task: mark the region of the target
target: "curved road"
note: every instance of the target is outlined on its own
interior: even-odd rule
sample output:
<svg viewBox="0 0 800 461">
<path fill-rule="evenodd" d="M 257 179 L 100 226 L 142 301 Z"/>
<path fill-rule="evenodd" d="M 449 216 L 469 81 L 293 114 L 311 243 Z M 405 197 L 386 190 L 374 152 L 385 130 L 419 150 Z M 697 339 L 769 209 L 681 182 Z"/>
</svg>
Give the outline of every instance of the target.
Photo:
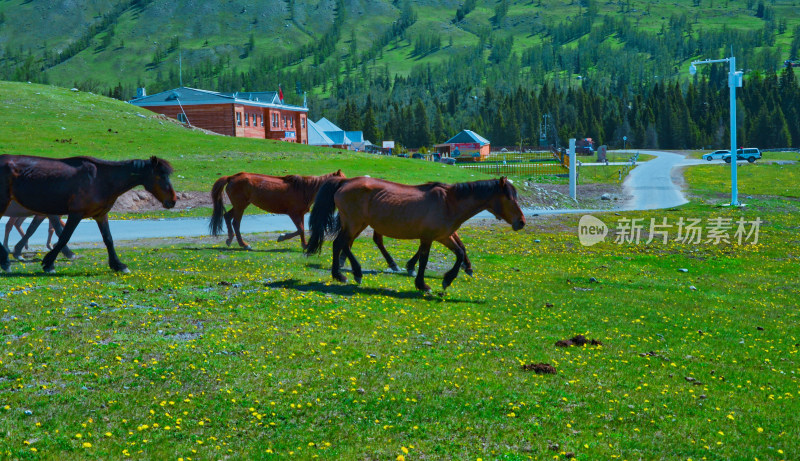
<svg viewBox="0 0 800 461">
<path fill-rule="evenodd" d="M 682 155 L 669 152 L 657 151 L 639 151 L 656 156 L 656 158 L 640 163 L 629 174 L 623 184 L 624 194 L 634 197 L 621 208 L 625 210 L 644 210 L 668 208 L 674 207 L 688 202 L 681 190 L 680 186 L 673 181 L 673 169 L 677 167 L 708 163 L 704 161 L 695 159 L 688 159 Z M 628 151 L 633 153 L 637 151 Z"/>
<path fill-rule="evenodd" d="M 679 186 L 672 179 L 672 171 L 675 167 L 707 163 L 700 160 L 687 159 L 681 155 L 668 152 L 652 151 L 627 151 L 632 153 L 639 152 L 655 155 L 656 158 L 641 163 L 631 171 L 623 186 L 626 194 L 634 198 L 623 206 L 622 210 L 641 210 L 674 207 L 687 202 Z M 133 240 L 143 238 L 174 237 L 192 237 L 209 235 L 208 228 L 209 218 L 176 218 L 152 220 L 112 220 L 110 224 L 114 240 Z M 284 215 L 253 215 L 244 217 L 241 226 L 242 233 L 293 231 L 294 227 L 290 219 Z M 72 243 L 102 241 L 97 225 L 91 220 L 84 220 L 78 226 L 71 239 Z M 599 210 L 577 210 L 573 209 L 555 210 L 525 209 L 525 215 L 537 214 L 588 213 Z M 30 243 L 37 246 L 45 244 L 47 226 L 43 223 L 31 239 Z M 18 234 L 14 231 L 9 241 L 11 246 L 18 241 Z M 494 218 L 489 212 L 482 212 L 474 218 Z M 1 218 L 0 223 L 0 230 L 4 229 L 7 218 Z"/>
</svg>

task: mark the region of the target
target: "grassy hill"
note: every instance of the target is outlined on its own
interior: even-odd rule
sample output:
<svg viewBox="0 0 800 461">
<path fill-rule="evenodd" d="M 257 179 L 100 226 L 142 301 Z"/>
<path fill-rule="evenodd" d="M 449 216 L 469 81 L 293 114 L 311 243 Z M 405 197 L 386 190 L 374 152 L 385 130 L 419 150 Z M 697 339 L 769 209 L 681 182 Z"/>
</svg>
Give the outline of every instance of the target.
<svg viewBox="0 0 800 461">
<path fill-rule="evenodd" d="M 147 158 L 153 154 L 167 159 L 175 165 L 174 186 L 180 190 L 207 191 L 217 177 L 247 171 L 276 175 L 293 174 L 325 174 L 340 168 L 349 176 L 368 174 L 401 182 L 418 183 L 432 180 L 453 181 L 475 180 L 474 175 L 456 167 L 416 161 L 274 141 L 220 136 L 192 130 L 138 107 L 102 96 L 44 85 L 0 82 L 0 154 L 20 154 L 59 157 L 86 155 L 109 159 Z"/>
</svg>

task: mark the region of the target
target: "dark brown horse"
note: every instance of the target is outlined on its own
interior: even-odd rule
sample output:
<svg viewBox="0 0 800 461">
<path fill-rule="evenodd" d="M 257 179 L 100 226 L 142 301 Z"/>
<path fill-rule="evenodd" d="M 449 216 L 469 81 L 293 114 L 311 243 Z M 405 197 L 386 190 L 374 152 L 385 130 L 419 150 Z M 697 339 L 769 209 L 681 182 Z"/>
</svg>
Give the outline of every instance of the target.
<svg viewBox="0 0 800 461">
<path fill-rule="evenodd" d="M 121 194 L 137 186 L 142 186 L 159 200 L 165 208 L 174 208 L 176 196 L 169 179 L 173 169 L 167 161 L 154 157 L 147 160 L 136 160 L 116 162 L 87 157 L 56 159 L 18 155 L 0 155 L 0 215 L 6 210 L 11 200 L 15 200 L 26 209 L 38 214 L 51 215 L 68 215 L 67 222 L 55 246 L 42 260 L 44 272 L 53 272 L 55 259 L 67 243 L 81 219 L 90 218 L 96 220 L 109 254 L 109 265 L 114 271 L 130 272 L 116 255 L 109 227 L 107 214 Z M 8 253 L 4 247 L 0 246 L 0 267 L 5 271 L 9 270 Z"/>
<path fill-rule="evenodd" d="M 344 174 L 339 170 L 335 172 L 320 176 L 300 176 L 296 175 L 274 176 L 242 172 L 231 176 L 223 176 L 214 183 L 211 193 L 213 204 L 213 213 L 209 227 L 212 235 L 216 236 L 221 233 L 223 216 L 227 227 L 228 237 L 225 244 L 230 245 L 235 237 L 242 248 L 251 249 L 250 245 L 244 242 L 240 233 L 241 219 L 246 208 L 252 204 L 263 210 L 273 213 L 288 215 L 296 227 L 297 231 L 279 236 L 278 242 L 300 236 L 302 248 L 307 247 L 304 231 L 304 216 L 309 210 L 314 198 L 322 184 L 329 178 L 344 178 Z M 232 205 L 229 211 L 225 212 L 222 195 L 224 189 Z"/>
<path fill-rule="evenodd" d="M 28 248 L 27 242 L 45 219 L 49 220 L 48 236 L 46 245 L 48 249 L 52 249 L 51 239 L 54 232 L 59 237 L 63 229 L 63 224 L 59 216 L 53 215 L 47 216 L 31 212 L 25 209 L 15 201 L 12 200 L 3 214 L 10 218 L 6 225 L 3 245 L 9 250 L 8 245 L 9 234 L 14 226 L 20 233 L 22 238 L 15 246 L 13 254 L 16 259 L 23 261 L 22 250 Z M 20 225 L 21 225 L 25 218 L 33 216 L 33 219 L 26 232 L 22 232 Z M 66 245 L 62 250 L 63 255 L 69 259 L 74 259 L 75 255 Z"/>
<path fill-rule="evenodd" d="M 485 209 L 511 224 L 515 231 L 525 226 L 525 218 L 517 202 L 517 191 L 505 177 L 499 179 L 453 184 L 431 183 L 415 186 L 404 185 L 372 178 L 359 177 L 347 180 L 337 179 L 328 180 L 319 190 L 310 218 L 311 234 L 306 254 L 320 253 L 326 233 L 334 233 L 332 275 L 335 280 L 346 283 L 346 278 L 340 271 L 339 256 L 343 251 L 350 262 L 356 283 L 360 283 L 362 276 L 361 267 L 350 249 L 354 239 L 369 225 L 380 235 L 400 239 L 420 239 L 419 268 L 414 285 L 421 291 L 429 291 L 430 287 L 423 280 L 432 241 L 439 241 L 456 255 L 456 263 L 444 276 L 442 285 L 445 290 L 456 277 L 464 258 L 464 249 L 455 242 L 453 235 L 464 221 Z M 333 214 L 337 208 L 339 212 L 338 220 Z"/>
</svg>

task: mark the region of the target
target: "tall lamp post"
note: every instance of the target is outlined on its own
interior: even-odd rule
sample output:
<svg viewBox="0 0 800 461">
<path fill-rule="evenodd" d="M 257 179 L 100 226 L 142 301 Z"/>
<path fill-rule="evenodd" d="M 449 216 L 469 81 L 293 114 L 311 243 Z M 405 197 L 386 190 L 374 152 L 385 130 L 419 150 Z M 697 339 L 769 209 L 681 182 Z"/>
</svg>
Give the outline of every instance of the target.
<svg viewBox="0 0 800 461">
<path fill-rule="evenodd" d="M 739 206 L 738 195 L 737 172 L 737 163 L 738 157 L 737 153 L 736 130 L 736 87 L 742 87 L 742 72 L 735 71 L 735 56 L 723 59 L 694 61 L 690 64 L 689 71 L 691 75 L 695 75 L 697 70 L 696 66 L 702 64 L 720 63 L 725 62 L 729 63 L 729 69 L 728 84 L 730 92 L 730 138 L 731 146 L 730 150 L 731 160 L 731 176 L 732 180 L 731 201 L 731 206 Z"/>
</svg>

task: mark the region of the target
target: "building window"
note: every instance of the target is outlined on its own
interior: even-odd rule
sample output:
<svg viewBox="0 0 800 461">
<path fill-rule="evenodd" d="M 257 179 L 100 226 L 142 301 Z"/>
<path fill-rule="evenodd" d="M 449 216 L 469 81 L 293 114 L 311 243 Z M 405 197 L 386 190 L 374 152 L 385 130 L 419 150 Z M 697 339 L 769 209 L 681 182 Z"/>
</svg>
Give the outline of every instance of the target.
<svg viewBox="0 0 800 461">
<path fill-rule="evenodd" d="M 245 126 L 250 126 L 250 114 L 245 114 L 244 118 L 245 120 Z"/>
<path fill-rule="evenodd" d="M 182 123 L 188 123 L 187 116 L 182 112 L 177 114 L 177 120 Z"/>
<path fill-rule="evenodd" d="M 237 126 L 241 126 L 242 124 L 241 118 L 241 114 L 240 112 L 236 112 L 236 124 Z"/>
<path fill-rule="evenodd" d="M 286 116 L 284 116 L 286 115 L 282 116 L 283 126 L 285 128 L 289 127 L 288 126 Z"/>
<path fill-rule="evenodd" d="M 264 125 L 263 119 L 263 115 L 260 114 L 257 116 L 261 127 L 265 126 Z"/>
<path fill-rule="evenodd" d="M 294 119 L 292 118 L 289 119 L 290 124 L 290 128 L 294 128 Z"/>
<path fill-rule="evenodd" d="M 306 120 L 305 117 L 301 117 L 301 128 L 306 128 L 306 123 L 305 125 Z"/>
</svg>

